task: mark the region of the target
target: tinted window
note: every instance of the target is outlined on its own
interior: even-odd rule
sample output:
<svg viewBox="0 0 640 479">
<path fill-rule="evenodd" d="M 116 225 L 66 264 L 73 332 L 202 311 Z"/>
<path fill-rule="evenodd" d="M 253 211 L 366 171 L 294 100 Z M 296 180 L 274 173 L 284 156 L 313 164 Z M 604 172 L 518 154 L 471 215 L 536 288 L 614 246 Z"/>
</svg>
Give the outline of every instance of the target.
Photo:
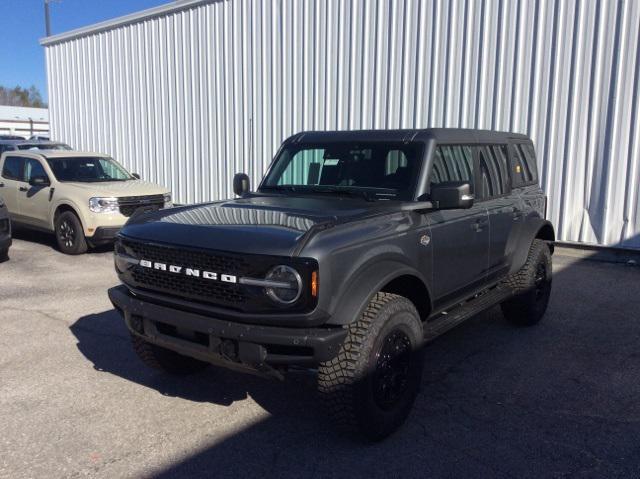
<svg viewBox="0 0 640 479">
<path fill-rule="evenodd" d="M 482 188 L 480 192 L 480 197 L 484 199 L 501 196 L 507 192 L 508 182 L 507 157 L 505 147 L 500 145 L 478 147 L 479 155 L 479 164 L 480 180 L 482 184 Z"/>
<path fill-rule="evenodd" d="M 459 145 L 445 145 L 437 147 L 434 154 L 434 158 L 430 180 L 432 184 L 451 181 L 468 181 L 471 185 L 473 191 L 474 178 L 473 171 L 473 159 L 471 147 Z"/>
<path fill-rule="evenodd" d="M 511 172 L 514 186 L 521 186 L 537 182 L 537 169 L 535 153 L 532 144 L 514 144 L 512 150 L 513 153 L 511 157 Z"/>
<path fill-rule="evenodd" d="M 339 143 L 331 146 L 292 145 L 283 149 L 264 181 L 262 189 L 281 190 L 315 194 L 325 192 L 334 193 L 346 190 L 350 193 L 366 194 L 373 198 L 388 199 L 395 198 L 408 200 L 412 196 L 422 159 L 422 149 L 421 145 L 404 144 L 398 145 L 378 143 Z"/>
<path fill-rule="evenodd" d="M 33 177 L 42 177 L 49 178 L 44 168 L 41 163 L 37 160 L 33 159 L 27 159 L 25 165 L 25 179 L 28 183 Z"/>
<path fill-rule="evenodd" d="M 21 181 L 22 179 L 22 169 L 23 159 L 18 157 L 7 157 L 4 163 L 2 174 L 3 178 L 10 179 Z"/>
</svg>

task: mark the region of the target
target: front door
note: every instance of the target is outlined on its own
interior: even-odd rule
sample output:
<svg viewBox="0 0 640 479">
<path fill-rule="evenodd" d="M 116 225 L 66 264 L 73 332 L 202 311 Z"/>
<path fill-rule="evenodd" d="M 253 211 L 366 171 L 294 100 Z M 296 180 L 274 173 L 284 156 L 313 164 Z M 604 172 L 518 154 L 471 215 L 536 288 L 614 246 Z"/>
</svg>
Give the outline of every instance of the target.
<svg viewBox="0 0 640 479">
<path fill-rule="evenodd" d="M 44 167 L 38 159 L 26 158 L 24 166 L 24 180 L 21 184 L 18 190 L 18 209 L 25 222 L 37 227 L 46 228 L 50 228 L 49 218 L 50 198 L 50 186 L 34 186 L 30 185 L 31 178 L 40 177 L 46 178 L 50 183 L 50 179 L 46 172 Z"/>
<path fill-rule="evenodd" d="M 463 299 L 469 293 L 481 286 L 485 280 L 488 264 L 489 234 L 489 221 L 486 209 L 483 204 L 475 204 L 469 209 L 445 210 L 436 211 L 427 215 L 430 225 L 433 256 L 433 298 L 439 307 L 458 299 Z M 468 181 L 475 193 L 475 163 L 471 147 L 463 145 L 442 145 L 436 147 L 430 175 L 431 184 L 448 181 Z"/>
</svg>

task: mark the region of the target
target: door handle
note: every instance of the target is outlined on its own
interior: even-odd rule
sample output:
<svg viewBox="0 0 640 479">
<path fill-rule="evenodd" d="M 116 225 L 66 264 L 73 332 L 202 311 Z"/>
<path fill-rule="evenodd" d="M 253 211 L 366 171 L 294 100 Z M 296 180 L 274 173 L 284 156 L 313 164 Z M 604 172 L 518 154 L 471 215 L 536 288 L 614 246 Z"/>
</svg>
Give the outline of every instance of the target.
<svg viewBox="0 0 640 479">
<path fill-rule="evenodd" d="M 21 186 L 19 187 L 19 191 L 25 192 L 28 191 L 28 188 Z"/>
</svg>

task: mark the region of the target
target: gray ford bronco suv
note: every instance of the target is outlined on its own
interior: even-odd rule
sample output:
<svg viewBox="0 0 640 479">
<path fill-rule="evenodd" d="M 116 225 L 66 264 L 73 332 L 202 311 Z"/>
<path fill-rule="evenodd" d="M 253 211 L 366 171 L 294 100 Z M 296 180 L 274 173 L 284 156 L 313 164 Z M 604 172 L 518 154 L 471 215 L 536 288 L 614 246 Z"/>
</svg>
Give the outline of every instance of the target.
<svg viewBox="0 0 640 479">
<path fill-rule="evenodd" d="M 108 290 L 110 298 L 131 332 L 134 350 L 146 365 L 174 374 L 189 374 L 210 364 L 280 378 L 292 366 L 317 370 L 318 388 L 337 422 L 374 441 L 386 437 L 404 422 L 420 389 L 423 345 L 477 313 L 499 303 L 507 320 L 523 326 L 536 324 L 544 315 L 550 295 L 554 230 L 545 217 L 546 199 L 538 184 L 535 153 L 530 138 L 519 134 L 457 129 L 302 132 L 284 141 L 255 193 L 250 191 L 248 175 L 238 174 L 233 178 L 237 199 L 135 214 L 120 232 L 115 247 L 115 267 L 123 285 Z"/>
</svg>

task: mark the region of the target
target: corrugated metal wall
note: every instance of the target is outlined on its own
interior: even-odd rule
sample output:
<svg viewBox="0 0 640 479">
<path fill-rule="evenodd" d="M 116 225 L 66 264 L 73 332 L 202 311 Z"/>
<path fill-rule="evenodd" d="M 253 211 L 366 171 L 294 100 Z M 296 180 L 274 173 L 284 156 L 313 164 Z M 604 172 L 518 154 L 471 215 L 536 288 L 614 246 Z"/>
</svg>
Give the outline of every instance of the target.
<svg viewBox="0 0 640 479">
<path fill-rule="evenodd" d="M 195 202 L 231 196 L 232 173 L 246 170 L 256 184 L 283 138 L 299 130 L 445 126 L 487 128 L 527 133 L 533 138 L 539 155 L 542 184 L 550 196 L 549 214 L 562 240 L 640 247 L 639 185 L 640 181 L 640 98 L 639 1 L 556 0 L 231 0 L 204 2 L 93 33 L 55 39 L 46 46 L 53 137 L 80 148 L 110 153 L 146 178 L 171 186 L 178 202 Z"/>
</svg>

